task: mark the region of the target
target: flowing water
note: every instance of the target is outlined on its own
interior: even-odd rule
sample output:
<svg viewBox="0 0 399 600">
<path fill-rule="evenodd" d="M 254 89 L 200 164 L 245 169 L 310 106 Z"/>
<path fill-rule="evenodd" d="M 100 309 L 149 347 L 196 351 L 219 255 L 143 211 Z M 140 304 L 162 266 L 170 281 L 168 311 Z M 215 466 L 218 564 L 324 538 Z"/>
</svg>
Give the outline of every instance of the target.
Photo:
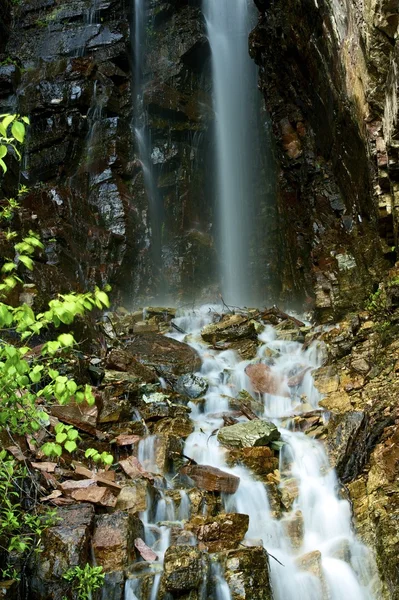
<svg viewBox="0 0 399 600">
<path fill-rule="evenodd" d="M 264 394 L 258 395 L 263 407 L 258 417 L 274 422 L 279 428 L 283 445 L 280 451 L 280 489 L 293 484 L 296 489 L 292 508 L 278 519 L 273 512 L 266 485 L 255 479 L 249 470 L 241 466 L 230 468 L 226 464 L 224 448 L 220 446 L 213 432 L 223 426 L 222 413 L 229 413 L 229 399 L 244 389 L 256 397 L 245 371 L 249 361 L 241 361 L 232 350 L 218 352 L 208 348 L 200 338 L 200 329 L 212 320 L 212 311 L 203 309 L 174 319 L 177 326 L 189 335 L 174 333 L 170 337 L 190 343 L 202 357 L 201 376 L 207 379 L 209 385 L 202 408 L 191 402 L 191 417 L 195 424 L 195 430 L 186 440 L 184 454 L 199 463 L 216 467 L 240 477 L 240 484 L 237 493 L 223 497 L 225 511 L 249 514 L 250 521 L 246 538 L 249 545 L 262 543 L 270 555 L 271 581 L 275 600 L 377 600 L 378 579 L 372 553 L 357 540 L 351 525 L 350 504 L 342 495 L 335 472 L 330 466 L 322 443 L 294 429 L 293 416 L 319 408 L 320 395 L 313 384 L 312 371 L 322 364 L 323 347 L 316 343 L 305 350 L 300 343 L 278 340 L 276 330 L 267 325 L 259 337 L 261 342 L 255 362 L 260 361 L 269 365 L 272 373 L 280 382 L 279 395 Z M 180 490 L 181 502 L 178 512 L 166 492 L 161 492 L 158 501 L 149 504 L 150 508 L 142 517 L 146 528 L 146 542 L 156 550 L 161 564 L 169 541 L 168 521 L 183 521 L 190 516 L 189 498 L 185 490 Z M 212 597 L 216 600 L 230 600 L 230 592 L 221 570 L 216 565 L 212 574 L 214 583 Z M 149 436 L 140 443 L 139 456 L 146 466 L 155 465 L 156 436 Z M 150 600 L 156 600 L 160 578 L 159 572 L 155 577 Z M 126 599 L 135 598 L 130 593 L 138 581 L 132 579 L 127 584 Z M 288 387 L 287 380 L 301 373 L 296 387 Z M 297 522 L 302 533 L 292 535 Z M 174 486 L 171 477 L 166 487 Z"/>
<path fill-rule="evenodd" d="M 134 105 L 133 124 L 134 136 L 136 144 L 136 151 L 142 167 L 144 185 L 148 200 L 149 220 L 149 225 L 151 229 L 150 242 L 151 257 L 157 284 L 156 294 L 160 296 L 165 292 L 163 278 L 161 277 L 162 261 L 161 235 L 162 231 L 160 200 L 153 169 L 151 154 L 151 132 L 147 122 L 148 118 L 144 103 L 145 79 L 144 75 L 147 45 L 147 0 L 134 0 L 134 6 L 133 16 L 134 20 L 132 30 L 133 34 L 132 45 L 134 67 L 133 74 Z"/>
<path fill-rule="evenodd" d="M 252 305 L 257 301 L 251 296 L 256 288 L 256 257 L 250 256 L 259 217 L 257 209 L 257 199 L 259 192 L 259 158 L 262 154 L 259 120 L 261 98 L 257 86 L 257 69 L 248 52 L 248 35 L 254 25 L 255 6 L 247 0 L 203 0 L 203 7 L 212 57 L 212 73 L 215 120 L 216 170 L 216 200 L 218 219 L 219 252 L 221 259 L 222 294 L 226 303 L 239 306 Z"/>
</svg>

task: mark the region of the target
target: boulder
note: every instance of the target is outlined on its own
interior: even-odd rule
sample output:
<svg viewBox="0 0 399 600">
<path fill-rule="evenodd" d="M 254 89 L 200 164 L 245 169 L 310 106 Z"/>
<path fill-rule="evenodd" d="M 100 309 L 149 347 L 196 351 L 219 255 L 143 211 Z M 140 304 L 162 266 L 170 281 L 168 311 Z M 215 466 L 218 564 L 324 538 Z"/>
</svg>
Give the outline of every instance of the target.
<svg viewBox="0 0 399 600">
<path fill-rule="evenodd" d="M 223 428 L 219 430 L 217 438 L 220 443 L 225 446 L 235 448 L 242 448 L 262 446 L 266 446 L 275 441 L 280 440 L 280 433 L 275 425 L 271 422 L 260 420 L 254 420 L 246 423 L 239 423 Z"/>
<path fill-rule="evenodd" d="M 162 433 L 179 437 L 184 439 L 188 437 L 194 430 L 194 426 L 191 420 L 187 418 L 183 417 L 177 417 L 173 418 L 164 418 L 157 421 L 153 428 L 153 433 Z"/>
<path fill-rule="evenodd" d="M 202 338 L 207 342 L 215 344 L 215 343 L 223 341 L 232 341 L 244 338 L 256 338 L 256 331 L 254 322 L 241 315 L 225 315 L 219 323 L 211 324 L 204 327 L 201 333 Z"/>
<path fill-rule="evenodd" d="M 196 537 L 198 541 L 198 548 L 201 550 L 206 550 L 211 553 L 237 548 L 238 544 L 242 541 L 248 529 L 249 523 L 249 518 L 247 514 L 231 513 L 223 513 L 215 517 L 197 515 L 185 524 L 185 529 L 193 533 Z"/>
<path fill-rule="evenodd" d="M 263 547 L 253 546 L 228 551 L 227 553 L 218 555 L 224 568 L 224 575 L 229 587 L 231 596 L 231 600 L 273 600 L 273 596 L 270 583 L 268 554 Z"/>
<path fill-rule="evenodd" d="M 179 393 L 190 398 L 196 399 L 204 395 L 208 388 L 208 383 L 205 378 L 197 375 L 191 374 L 185 374 L 179 377 L 175 385 L 175 390 Z"/>
<path fill-rule="evenodd" d="M 130 482 L 130 484 L 123 487 L 117 499 L 116 509 L 133 513 L 144 511 L 147 509 L 147 493 L 148 481 L 141 479 L 137 479 L 137 480 Z"/>
<path fill-rule="evenodd" d="M 253 389 L 257 393 L 266 393 L 277 396 L 290 397 L 290 392 L 282 377 L 279 373 L 273 371 L 271 367 L 263 363 L 249 364 L 244 371 L 249 378 Z"/>
<path fill-rule="evenodd" d="M 196 351 L 186 344 L 159 334 L 152 333 L 134 335 L 133 340 L 126 345 L 126 351 L 144 365 L 153 369 L 158 375 L 167 376 L 175 375 L 176 376 L 197 371 L 201 365 L 201 360 Z"/>
<path fill-rule="evenodd" d="M 225 472 L 217 468 L 205 465 L 186 465 L 181 470 L 182 474 L 186 475 L 194 481 L 196 486 L 202 490 L 223 492 L 232 494 L 236 492 L 239 486 L 240 478 L 234 475 Z"/>
<path fill-rule="evenodd" d="M 161 587 L 172 594 L 181 595 L 184 593 L 198 588 L 203 584 L 204 576 L 208 569 L 208 560 L 205 554 L 195 547 L 188 545 L 170 546 L 165 553 L 164 564 L 164 570 L 161 581 Z"/>
<path fill-rule="evenodd" d="M 94 557 L 97 565 L 102 566 L 105 572 L 109 572 L 120 571 L 127 567 L 134 559 L 136 554 L 134 543 L 135 538 L 144 537 L 144 528 L 142 523 L 136 516 L 120 511 L 109 514 L 105 514 L 96 517 L 92 546 Z"/>
<path fill-rule="evenodd" d="M 287 535 L 291 541 L 292 546 L 294 549 L 298 549 L 302 546 L 304 531 L 304 521 L 302 512 L 299 510 L 294 513 L 289 514 L 287 517 L 282 520 L 282 524 Z"/>
<path fill-rule="evenodd" d="M 152 370 L 148 368 L 137 360 L 128 352 L 119 348 L 115 348 L 107 355 L 105 364 L 108 370 L 126 372 L 143 380 L 143 382 L 156 382 L 157 378 Z"/>
<path fill-rule="evenodd" d="M 261 478 L 277 469 L 279 465 L 279 459 L 274 456 L 274 452 L 267 446 L 259 446 L 255 447 L 246 447 L 246 448 L 230 450 L 226 458 L 230 467 L 231 466 L 241 463 L 251 470 L 254 474 Z"/>
<path fill-rule="evenodd" d="M 42 536 L 40 545 L 41 553 L 33 554 L 32 567 L 29 579 L 31 592 L 34 597 L 56 600 L 67 594 L 70 584 L 62 579 L 63 574 L 71 567 L 83 565 L 90 561 L 90 536 L 94 521 L 94 506 L 86 504 L 81 504 L 58 508 L 57 513 L 59 520 L 55 526 L 45 530 Z"/>
</svg>

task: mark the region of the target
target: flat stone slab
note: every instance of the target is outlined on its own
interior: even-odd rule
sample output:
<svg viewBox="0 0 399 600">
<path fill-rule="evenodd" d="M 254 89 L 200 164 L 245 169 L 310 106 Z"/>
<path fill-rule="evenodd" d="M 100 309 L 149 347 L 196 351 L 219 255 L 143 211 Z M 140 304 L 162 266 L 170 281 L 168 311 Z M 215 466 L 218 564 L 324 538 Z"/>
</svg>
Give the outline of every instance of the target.
<svg viewBox="0 0 399 600">
<path fill-rule="evenodd" d="M 217 436 L 218 441 L 224 446 L 236 448 L 243 448 L 269 445 L 271 442 L 279 440 L 280 433 L 275 425 L 271 422 L 260 420 L 254 420 L 246 423 L 239 423 L 220 429 Z"/>
<path fill-rule="evenodd" d="M 186 475 L 191 478 L 199 489 L 210 491 L 216 491 L 234 494 L 237 490 L 240 482 L 240 478 L 236 476 L 223 471 L 217 468 L 206 465 L 186 465 L 181 469 L 181 473 Z"/>
</svg>

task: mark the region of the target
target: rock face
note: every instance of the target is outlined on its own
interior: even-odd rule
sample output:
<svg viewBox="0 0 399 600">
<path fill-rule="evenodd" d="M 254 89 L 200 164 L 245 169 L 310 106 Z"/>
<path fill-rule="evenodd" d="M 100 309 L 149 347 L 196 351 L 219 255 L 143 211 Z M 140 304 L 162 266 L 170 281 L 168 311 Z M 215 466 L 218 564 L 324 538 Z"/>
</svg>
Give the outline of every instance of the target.
<svg viewBox="0 0 399 600">
<path fill-rule="evenodd" d="M 245 423 L 239 423 L 220 429 L 217 436 L 220 443 L 228 447 L 237 448 L 243 448 L 269 445 L 271 442 L 279 440 L 280 433 L 274 424 L 263 420 L 256 420 Z"/>
<path fill-rule="evenodd" d="M 39 229 L 46 246 L 47 262 L 34 277 L 43 296 L 72 287 L 86 287 L 94 283 L 113 282 L 115 293 L 125 291 L 130 302 L 133 293 L 152 297 L 160 276 L 154 265 L 152 250 L 148 245 L 147 232 L 153 227 L 138 143 L 133 132 L 133 103 L 138 82 L 133 78 L 134 62 L 130 25 L 134 20 L 134 3 L 85 1 L 12 2 L 2 2 L 0 15 L 0 101 L 2 111 L 13 110 L 15 93 L 19 99 L 18 113 L 30 115 L 31 125 L 26 148 L 23 183 L 29 185 L 30 191 L 23 201 L 22 217 L 25 227 Z M 208 165 L 209 125 L 211 119 L 209 85 L 208 49 L 200 7 L 195 3 L 184 1 L 168 3 L 149 0 L 144 28 L 147 44 L 143 74 L 146 84 L 143 94 L 143 110 L 152 132 L 152 138 L 147 159 L 152 165 L 163 229 L 156 232 L 161 249 L 165 278 L 174 297 L 193 295 L 193 291 L 212 284 L 214 275 L 209 265 L 215 263 L 211 224 L 211 206 L 206 193 L 205 176 Z M 9 173 L 9 184 L 16 174 Z"/>
<path fill-rule="evenodd" d="M 327 320 L 358 304 L 368 294 L 381 273 L 396 256 L 397 217 L 394 209 L 397 184 L 397 152 L 395 138 L 397 123 L 397 33 L 398 16 L 389 3 L 319 2 L 293 0 L 270 2 L 255 0 L 261 17 L 250 38 L 250 51 L 260 68 L 260 83 L 273 125 L 280 169 L 278 196 L 281 237 L 279 243 L 284 292 L 286 296 L 315 295 L 314 303 L 319 317 Z"/>
</svg>

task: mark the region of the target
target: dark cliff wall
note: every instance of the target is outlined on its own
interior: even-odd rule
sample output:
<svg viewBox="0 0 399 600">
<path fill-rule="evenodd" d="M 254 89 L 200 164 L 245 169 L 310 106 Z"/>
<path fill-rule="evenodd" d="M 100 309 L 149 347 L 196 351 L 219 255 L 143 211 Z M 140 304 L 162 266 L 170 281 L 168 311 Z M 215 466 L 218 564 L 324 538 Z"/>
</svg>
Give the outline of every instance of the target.
<svg viewBox="0 0 399 600">
<path fill-rule="evenodd" d="M 386 268 L 396 257 L 396 228 L 392 197 L 395 185 L 395 161 L 388 160 L 385 152 L 387 129 L 381 130 L 389 92 L 397 83 L 389 84 L 389 73 L 394 71 L 395 59 L 394 31 L 397 24 L 394 7 L 381 9 L 378 5 L 307 0 L 267 1 L 256 0 L 260 15 L 259 23 L 250 38 L 250 51 L 260 67 L 260 83 L 271 117 L 277 142 L 280 168 L 278 200 L 283 256 L 284 297 L 315 296 L 315 306 L 320 317 L 326 320 L 360 304 Z M 390 121 L 397 121 L 395 113 Z"/>
<path fill-rule="evenodd" d="M 20 175 L 15 165 L 3 192 L 8 195 L 17 178 L 30 187 L 20 215 L 23 228 L 40 230 L 46 246 L 46 262 L 35 271 L 35 280 L 45 293 L 69 287 L 84 288 L 109 281 L 126 303 L 147 297 L 150 302 L 159 274 L 154 267 L 151 255 L 151 224 L 142 168 L 133 131 L 134 58 L 131 41 L 134 3 L 120 0 L 34 0 L 12 3 L 12 21 L 8 41 L 0 57 L 1 109 L 31 115 L 31 124 Z M 206 74 L 208 52 L 202 16 L 197 1 L 182 0 L 173 4 L 159 1 L 148 2 L 147 22 L 148 52 L 145 67 L 145 86 L 144 103 L 148 122 L 152 129 L 151 154 L 163 225 L 158 234 L 161 239 L 165 277 L 171 292 L 177 297 L 192 294 L 194 283 L 199 288 L 209 285 L 213 276 L 208 264 L 213 251 L 210 229 L 212 207 L 207 202 L 204 179 L 209 118 L 209 81 Z M 5 31 L 11 23 L 11 7 L 3 2 L 0 20 L 1 32 Z"/>
</svg>

